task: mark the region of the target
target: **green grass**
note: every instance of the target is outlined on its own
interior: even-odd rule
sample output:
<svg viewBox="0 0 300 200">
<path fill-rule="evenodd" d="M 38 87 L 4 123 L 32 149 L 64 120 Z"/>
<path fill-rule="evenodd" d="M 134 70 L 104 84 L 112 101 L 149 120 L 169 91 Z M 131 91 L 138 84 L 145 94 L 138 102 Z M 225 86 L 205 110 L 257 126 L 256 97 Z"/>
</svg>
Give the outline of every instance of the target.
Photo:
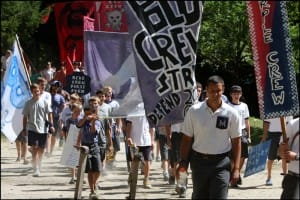
<svg viewBox="0 0 300 200">
<path fill-rule="evenodd" d="M 250 117 L 251 136 L 251 146 L 255 145 L 259 143 L 260 143 L 263 133 L 263 120 L 262 120 L 258 118 Z"/>
</svg>

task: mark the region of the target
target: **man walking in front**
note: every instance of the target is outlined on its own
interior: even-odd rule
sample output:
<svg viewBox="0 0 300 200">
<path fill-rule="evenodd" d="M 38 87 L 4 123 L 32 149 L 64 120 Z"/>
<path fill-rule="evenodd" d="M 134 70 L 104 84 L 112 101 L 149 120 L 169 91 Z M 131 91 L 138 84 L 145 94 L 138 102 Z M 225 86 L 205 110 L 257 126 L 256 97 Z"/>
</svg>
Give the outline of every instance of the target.
<svg viewBox="0 0 300 200">
<path fill-rule="evenodd" d="M 239 172 L 241 149 L 241 124 L 239 116 L 236 110 L 224 102 L 221 97 L 224 91 L 224 82 L 222 78 L 218 76 L 211 76 L 207 82 L 207 98 L 203 103 L 194 105 L 190 108 L 185 117 L 182 129 L 183 136 L 181 144 L 180 153 L 181 160 L 178 167 L 188 169 L 189 162 L 191 164 L 193 187 L 192 199 L 227 199 L 228 193 L 229 182 L 236 183 L 239 178 Z M 231 169 L 230 155 L 232 155 L 233 164 L 233 168 Z"/>
<path fill-rule="evenodd" d="M 28 135 L 28 145 L 32 147 L 32 161 L 34 172 L 33 176 L 36 177 L 40 176 L 41 164 L 43 155 L 47 140 L 47 135 L 48 131 L 54 132 L 52 113 L 51 105 L 44 99 L 40 97 L 41 92 L 40 90 L 40 86 L 36 84 L 31 84 L 30 88 L 32 95 L 33 95 L 31 99 L 27 101 L 24 107 L 23 112 L 23 129 L 22 134 Z"/>
</svg>

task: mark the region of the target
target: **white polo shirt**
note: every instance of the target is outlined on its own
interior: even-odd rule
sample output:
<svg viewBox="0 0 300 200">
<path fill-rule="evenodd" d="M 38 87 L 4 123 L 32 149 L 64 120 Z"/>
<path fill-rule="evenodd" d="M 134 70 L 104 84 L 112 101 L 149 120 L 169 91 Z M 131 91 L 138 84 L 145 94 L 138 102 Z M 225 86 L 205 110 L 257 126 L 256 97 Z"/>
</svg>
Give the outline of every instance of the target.
<svg viewBox="0 0 300 200">
<path fill-rule="evenodd" d="M 182 129 L 182 133 L 190 137 L 194 138 L 192 149 L 197 152 L 207 154 L 221 154 L 230 151 L 232 147 L 231 142 L 231 138 L 241 137 L 241 121 L 237 111 L 223 101 L 221 107 L 214 112 L 207 106 L 207 100 L 201 104 L 196 104 L 191 107 L 187 113 L 185 117 Z"/>
</svg>

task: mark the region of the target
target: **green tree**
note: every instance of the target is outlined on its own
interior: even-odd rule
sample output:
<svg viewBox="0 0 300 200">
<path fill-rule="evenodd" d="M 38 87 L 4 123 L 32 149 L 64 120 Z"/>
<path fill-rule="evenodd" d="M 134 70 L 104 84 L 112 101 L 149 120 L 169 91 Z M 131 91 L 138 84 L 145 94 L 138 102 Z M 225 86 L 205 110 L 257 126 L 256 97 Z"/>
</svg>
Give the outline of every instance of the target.
<svg viewBox="0 0 300 200">
<path fill-rule="evenodd" d="M 251 104 L 250 107 L 250 111 L 254 116 L 258 115 L 257 95 L 255 81 L 252 51 L 249 33 L 247 9 L 246 8 L 246 1 L 205 1 L 204 6 L 202 23 L 201 24 L 199 41 L 197 54 L 196 79 L 205 84 L 207 77 L 213 74 L 219 74 L 224 78 L 227 86 L 234 84 L 239 84 L 243 87 L 245 99 Z M 295 70 L 299 73 L 299 2 L 288 1 L 287 4 L 289 19 L 290 34 L 292 42 Z"/>
<path fill-rule="evenodd" d="M 41 17 L 45 11 L 40 11 L 41 1 L 2 1 L 1 4 L 1 46 L 4 50 L 11 48 L 15 39 L 16 33 L 24 42 L 22 43 L 28 43 L 32 40 L 32 36 L 39 26 L 41 21 Z"/>
</svg>

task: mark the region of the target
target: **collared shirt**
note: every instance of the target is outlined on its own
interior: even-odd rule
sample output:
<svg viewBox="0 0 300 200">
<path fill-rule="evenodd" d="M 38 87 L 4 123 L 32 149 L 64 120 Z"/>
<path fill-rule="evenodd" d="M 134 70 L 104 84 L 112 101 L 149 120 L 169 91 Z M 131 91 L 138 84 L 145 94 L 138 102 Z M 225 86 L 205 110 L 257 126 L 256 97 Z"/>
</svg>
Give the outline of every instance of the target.
<svg viewBox="0 0 300 200">
<path fill-rule="evenodd" d="M 223 101 L 220 108 L 218 108 L 214 113 L 207 105 L 207 99 L 203 103 L 199 103 L 192 106 L 187 113 L 185 117 L 182 129 L 182 133 L 190 137 L 194 138 L 192 149 L 197 152 L 208 154 L 220 154 L 225 153 L 231 150 L 231 138 L 241 137 L 241 121 L 237 111 Z"/>
</svg>

